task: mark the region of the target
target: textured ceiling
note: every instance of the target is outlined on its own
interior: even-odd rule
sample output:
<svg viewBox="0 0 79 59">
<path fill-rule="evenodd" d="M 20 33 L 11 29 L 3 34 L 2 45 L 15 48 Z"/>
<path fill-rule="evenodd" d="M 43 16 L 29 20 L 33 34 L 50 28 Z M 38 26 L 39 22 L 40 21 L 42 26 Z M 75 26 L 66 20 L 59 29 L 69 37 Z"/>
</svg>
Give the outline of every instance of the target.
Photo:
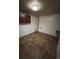
<svg viewBox="0 0 79 59">
<path fill-rule="evenodd" d="M 24 13 L 33 15 L 38 16 L 43 16 L 55 14 L 59 14 L 60 12 L 60 0 L 39 0 L 40 4 L 42 8 L 38 11 L 37 12 L 33 11 L 26 5 L 30 4 L 28 3 L 34 0 L 19 0 L 19 8 L 20 12 L 23 12 Z"/>
</svg>

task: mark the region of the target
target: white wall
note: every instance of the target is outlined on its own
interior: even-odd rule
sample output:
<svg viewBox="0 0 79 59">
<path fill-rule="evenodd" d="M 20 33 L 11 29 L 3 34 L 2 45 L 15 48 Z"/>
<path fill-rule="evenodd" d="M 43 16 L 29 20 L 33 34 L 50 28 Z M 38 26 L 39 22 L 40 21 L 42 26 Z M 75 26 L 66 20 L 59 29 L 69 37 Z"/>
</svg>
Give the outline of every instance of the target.
<svg viewBox="0 0 79 59">
<path fill-rule="evenodd" d="M 19 26 L 19 37 L 21 37 L 29 34 L 38 30 L 38 31 L 48 34 L 56 36 L 56 30 L 59 30 L 60 26 L 59 28 L 60 24 L 60 17 L 57 13 L 57 15 L 45 16 L 39 17 L 39 30 L 38 27 L 38 17 L 32 16 L 31 17 L 31 23 L 30 24 L 22 25 Z"/>
<path fill-rule="evenodd" d="M 60 27 L 60 15 L 58 13 L 57 15 L 45 16 L 43 16 L 39 17 L 39 30 L 38 31 L 48 34 L 56 36 L 56 30 L 59 30 L 60 29 L 59 25 Z"/>
<path fill-rule="evenodd" d="M 20 25 L 19 26 L 19 37 L 21 37 L 25 35 L 27 35 L 33 32 L 37 31 L 38 27 L 38 17 L 32 16 L 31 17 L 31 23 L 30 24 Z"/>
</svg>

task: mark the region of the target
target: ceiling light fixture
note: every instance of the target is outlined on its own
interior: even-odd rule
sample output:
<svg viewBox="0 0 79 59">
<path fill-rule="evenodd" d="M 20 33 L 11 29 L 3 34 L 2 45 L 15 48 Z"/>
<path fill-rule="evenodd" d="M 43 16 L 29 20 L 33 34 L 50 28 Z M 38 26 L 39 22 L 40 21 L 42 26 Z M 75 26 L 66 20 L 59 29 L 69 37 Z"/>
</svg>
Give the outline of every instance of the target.
<svg viewBox="0 0 79 59">
<path fill-rule="evenodd" d="M 37 5 L 33 5 L 32 7 L 33 11 L 37 11 L 38 10 L 38 6 Z"/>
<path fill-rule="evenodd" d="M 28 10 L 35 11 L 40 11 L 42 9 L 42 5 L 40 1 L 38 0 L 33 0 L 29 1 L 28 3 L 26 3 L 28 8 L 30 9 Z"/>
</svg>

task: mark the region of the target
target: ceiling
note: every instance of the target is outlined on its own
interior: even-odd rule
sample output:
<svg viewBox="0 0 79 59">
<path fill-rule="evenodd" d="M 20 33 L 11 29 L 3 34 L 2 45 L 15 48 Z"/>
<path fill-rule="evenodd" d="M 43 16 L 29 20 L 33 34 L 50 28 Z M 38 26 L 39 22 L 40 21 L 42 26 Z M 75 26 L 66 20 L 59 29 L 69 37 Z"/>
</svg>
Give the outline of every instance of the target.
<svg viewBox="0 0 79 59">
<path fill-rule="evenodd" d="M 32 0 L 19 0 L 19 8 L 20 12 L 27 13 L 25 14 L 29 14 L 37 16 L 44 16 L 48 15 L 59 14 L 60 12 L 60 0 L 39 0 L 41 8 L 39 11 L 33 11 L 29 8 L 28 4 L 29 6 L 30 2 L 34 1 Z"/>
</svg>

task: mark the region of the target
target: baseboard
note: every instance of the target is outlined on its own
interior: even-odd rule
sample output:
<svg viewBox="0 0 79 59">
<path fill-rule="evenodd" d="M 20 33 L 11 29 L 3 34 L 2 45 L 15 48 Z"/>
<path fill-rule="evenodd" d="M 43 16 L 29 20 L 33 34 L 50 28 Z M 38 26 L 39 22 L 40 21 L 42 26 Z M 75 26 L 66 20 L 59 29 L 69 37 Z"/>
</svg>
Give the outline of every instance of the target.
<svg viewBox="0 0 79 59">
<path fill-rule="evenodd" d="M 54 35 L 48 34 L 43 32 L 37 31 L 35 31 L 26 35 L 29 35 L 33 33 L 38 32 L 51 36 L 55 38 L 57 37 Z M 27 36 L 25 35 L 20 37 L 18 38 L 21 38 Z"/>
<path fill-rule="evenodd" d="M 26 35 L 29 35 L 35 32 L 37 32 L 39 31 L 36 31 L 32 32 Z M 19 35 L 19 39 L 20 38 L 27 36 L 25 35 L 24 35 L 20 37 Z"/>
<path fill-rule="evenodd" d="M 56 37 L 57 36 L 46 33 L 39 31 L 36 32 L 40 32 L 44 34 L 52 36 L 56 38 Z"/>
</svg>

